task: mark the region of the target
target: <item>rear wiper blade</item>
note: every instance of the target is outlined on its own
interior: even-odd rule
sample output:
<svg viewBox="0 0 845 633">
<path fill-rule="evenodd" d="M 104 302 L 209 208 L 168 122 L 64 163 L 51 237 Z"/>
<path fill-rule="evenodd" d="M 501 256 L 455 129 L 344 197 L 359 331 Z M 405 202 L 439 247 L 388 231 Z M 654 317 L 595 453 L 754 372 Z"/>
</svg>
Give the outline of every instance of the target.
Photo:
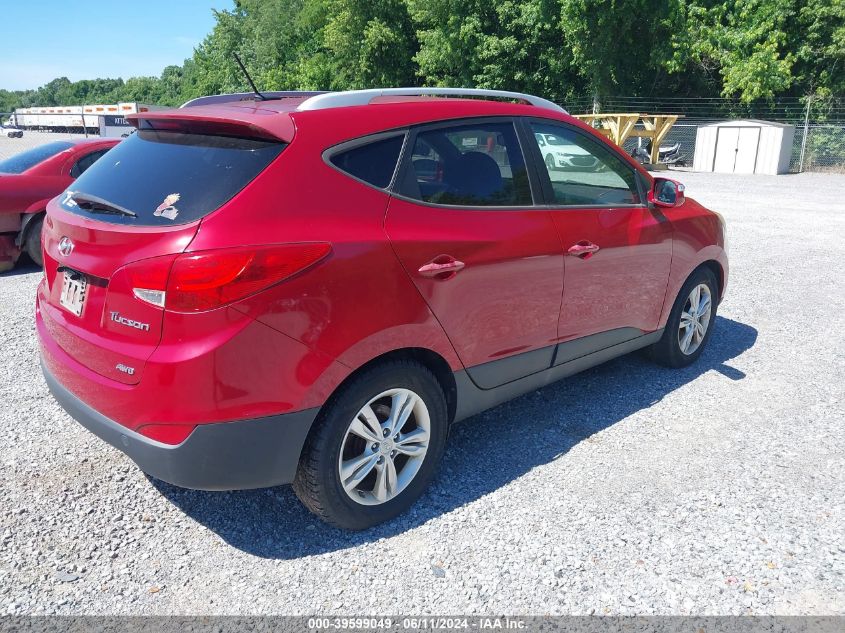
<svg viewBox="0 0 845 633">
<path fill-rule="evenodd" d="M 93 195 L 79 192 L 76 192 L 69 196 L 79 206 L 84 209 L 94 212 L 122 215 L 132 217 L 137 217 L 136 213 L 130 210 Z"/>
</svg>

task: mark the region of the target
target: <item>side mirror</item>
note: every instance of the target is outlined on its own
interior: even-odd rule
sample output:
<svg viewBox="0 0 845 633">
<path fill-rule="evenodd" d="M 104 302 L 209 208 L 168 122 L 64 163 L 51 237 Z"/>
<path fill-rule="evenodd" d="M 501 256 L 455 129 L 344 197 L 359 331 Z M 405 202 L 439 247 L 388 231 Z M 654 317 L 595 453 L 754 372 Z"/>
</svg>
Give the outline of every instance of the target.
<svg viewBox="0 0 845 633">
<path fill-rule="evenodd" d="M 682 183 L 672 180 L 664 178 L 656 178 L 652 189 L 647 196 L 650 203 L 660 207 L 677 207 L 682 205 L 685 201 L 684 191 L 685 187 Z"/>
</svg>

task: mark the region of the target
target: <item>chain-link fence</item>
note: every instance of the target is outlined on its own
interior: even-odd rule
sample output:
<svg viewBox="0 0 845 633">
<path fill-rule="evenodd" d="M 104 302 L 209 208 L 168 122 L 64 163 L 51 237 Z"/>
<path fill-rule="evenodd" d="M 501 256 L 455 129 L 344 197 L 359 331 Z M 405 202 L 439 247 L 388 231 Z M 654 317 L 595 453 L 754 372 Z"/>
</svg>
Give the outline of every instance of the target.
<svg viewBox="0 0 845 633">
<path fill-rule="evenodd" d="M 812 124 L 807 127 L 805 143 L 805 129 L 801 126 L 796 126 L 795 139 L 793 146 L 790 168 L 791 172 L 806 171 L 830 171 L 838 173 L 845 173 L 845 125 Z"/>
<path fill-rule="evenodd" d="M 804 171 L 825 171 L 845 174 L 845 124 L 829 124 L 809 123 L 806 129 L 806 141 L 804 125 L 796 124 L 789 169 L 792 174 Z M 698 128 L 704 125 L 727 121 L 727 119 L 718 120 L 708 119 L 704 120 L 680 119 L 671 129 L 660 146 L 670 146 L 680 142 L 680 154 L 685 158 L 680 161 L 681 166 L 692 167 Z M 626 152 L 632 153 L 638 144 L 636 130 L 628 137 L 623 146 Z"/>
<path fill-rule="evenodd" d="M 789 169 L 791 173 L 806 171 L 825 171 L 845 174 L 845 124 L 826 124 L 810 123 L 806 128 L 806 141 L 804 125 L 796 125 L 791 154 Z M 680 153 L 686 156 L 686 165 L 691 166 L 695 152 L 697 131 L 700 126 L 718 122 L 713 120 L 700 120 L 682 119 L 675 124 L 661 144 L 665 146 L 681 143 Z M 630 153 L 637 144 L 637 139 L 633 137 L 626 140 L 625 149 Z"/>
<path fill-rule="evenodd" d="M 682 116 L 662 141 L 661 146 L 681 144 L 680 153 L 686 157 L 686 165 L 691 167 L 695 151 L 697 131 L 703 125 L 740 119 L 755 119 L 793 125 L 795 130 L 789 172 L 812 171 L 827 171 L 845 173 L 845 99 L 837 98 L 822 99 L 798 97 L 756 102 L 748 104 L 721 98 L 606 97 L 596 104 L 592 97 L 578 97 L 561 100 L 569 111 L 576 114 L 593 112 L 595 108 L 604 113 L 676 114 Z M 630 154 L 638 144 L 635 132 L 625 141 L 624 148 Z"/>
</svg>

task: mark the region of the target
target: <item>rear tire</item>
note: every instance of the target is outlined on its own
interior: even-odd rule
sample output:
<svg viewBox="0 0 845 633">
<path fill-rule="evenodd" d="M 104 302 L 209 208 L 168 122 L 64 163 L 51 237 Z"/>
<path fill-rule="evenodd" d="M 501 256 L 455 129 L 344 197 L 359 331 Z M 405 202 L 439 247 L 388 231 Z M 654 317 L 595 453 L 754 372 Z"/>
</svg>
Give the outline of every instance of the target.
<svg viewBox="0 0 845 633">
<path fill-rule="evenodd" d="M 710 269 L 703 267 L 693 272 L 681 288 L 674 304 L 661 339 L 650 348 L 650 354 L 653 360 L 665 366 L 676 368 L 684 367 L 696 361 L 703 351 L 714 329 L 718 299 L 718 285 L 714 274 Z"/>
<path fill-rule="evenodd" d="M 43 218 L 38 218 L 30 223 L 27 228 L 24 246 L 25 251 L 32 261 L 43 268 L 43 258 L 42 253 L 41 238 L 43 223 Z"/>
<path fill-rule="evenodd" d="M 425 490 L 435 475 L 444 451 L 448 428 L 447 406 L 443 392 L 435 376 L 425 367 L 412 361 L 394 360 L 372 367 L 356 377 L 330 398 L 317 420 L 306 441 L 293 484 L 294 491 L 306 507 L 326 522 L 344 529 L 362 530 L 395 517 L 407 510 Z"/>
</svg>

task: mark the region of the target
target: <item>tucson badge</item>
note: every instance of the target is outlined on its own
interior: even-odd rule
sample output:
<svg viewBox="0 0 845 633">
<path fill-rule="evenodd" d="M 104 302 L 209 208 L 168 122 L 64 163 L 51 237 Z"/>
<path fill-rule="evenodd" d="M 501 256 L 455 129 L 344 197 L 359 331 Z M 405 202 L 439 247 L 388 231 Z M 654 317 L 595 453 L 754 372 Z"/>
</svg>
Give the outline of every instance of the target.
<svg viewBox="0 0 845 633">
<path fill-rule="evenodd" d="M 110 316 L 111 320 L 120 324 L 140 330 L 145 331 L 149 331 L 150 327 L 149 323 L 145 323 L 126 318 L 122 316 L 116 311 L 111 311 Z"/>
</svg>

